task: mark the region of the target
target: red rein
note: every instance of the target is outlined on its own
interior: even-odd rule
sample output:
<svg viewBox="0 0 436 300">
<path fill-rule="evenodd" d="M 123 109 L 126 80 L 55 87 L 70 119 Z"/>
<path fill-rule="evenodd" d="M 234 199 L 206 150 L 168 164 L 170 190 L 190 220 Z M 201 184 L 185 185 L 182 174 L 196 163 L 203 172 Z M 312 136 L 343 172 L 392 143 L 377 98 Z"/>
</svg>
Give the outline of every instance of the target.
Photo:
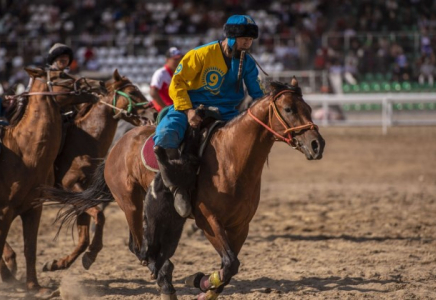
<svg viewBox="0 0 436 300">
<path fill-rule="evenodd" d="M 273 134 L 277 139 L 285 142 L 289 145 L 295 147 L 291 133 L 295 131 L 299 131 L 304 129 L 308 129 L 312 130 L 319 127 L 311 122 L 300 126 L 291 127 L 285 122 L 279 113 L 275 102 L 278 98 L 285 93 L 292 93 L 295 91 L 289 90 L 283 90 L 276 95 L 272 101 L 269 106 L 269 125 L 265 124 L 259 119 L 253 115 L 250 109 L 248 109 L 248 113 L 254 120 L 265 128 Z M 273 111 L 275 116 L 285 129 L 284 134 L 287 134 L 287 137 L 278 133 L 271 128 L 272 116 Z"/>
</svg>

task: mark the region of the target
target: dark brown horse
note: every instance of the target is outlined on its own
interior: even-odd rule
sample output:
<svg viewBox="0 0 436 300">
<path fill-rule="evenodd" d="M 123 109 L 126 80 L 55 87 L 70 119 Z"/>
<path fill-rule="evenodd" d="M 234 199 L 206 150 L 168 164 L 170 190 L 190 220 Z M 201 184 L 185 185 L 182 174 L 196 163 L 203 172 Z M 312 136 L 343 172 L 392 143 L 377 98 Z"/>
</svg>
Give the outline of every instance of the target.
<svg viewBox="0 0 436 300">
<path fill-rule="evenodd" d="M 216 299 L 226 285 L 237 272 L 240 264 L 237 257 L 248 234 L 249 224 L 257 209 L 260 197 L 261 174 L 271 148 L 276 140 L 281 140 L 303 153 L 308 160 L 321 159 L 325 143 L 311 119 L 311 108 L 303 99 L 297 80 L 293 78 L 291 86 L 275 83 L 271 84 L 272 93 L 257 101 L 244 113 L 216 131 L 206 147 L 202 157 L 196 192 L 193 196 L 193 208 L 196 224 L 200 228 L 221 257 L 221 269 L 207 276 L 201 273 L 195 274 L 188 279 L 188 283 L 203 290 L 198 299 Z M 162 299 L 176 299 L 175 290 L 172 284 L 172 274 L 173 266 L 169 259 L 174 253 L 181 234 L 184 221 L 175 211 L 170 191 L 162 189 L 162 181 L 159 175 L 154 180 L 154 174 L 144 167 L 139 156 L 140 150 L 146 138 L 154 132 L 154 127 L 147 126 L 132 130 L 120 139 L 109 154 L 105 163 L 98 168 L 95 181 L 85 193 L 77 194 L 67 194 L 60 191 L 51 191 L 51 195 L 61 202 L 75 205 L 74 209 L 80 212 L 100 201 L 91 200 L 98 197 L 109 198 L 111 193 L 125 214 L 129 226 L 131 237 L 130 249 L 143 263 L 148 265 L 160 288 Z M 143 198 L 148 190 L 144 205 Z M 66 212 L 66 218 L 72 216 Z"/>
<path fill-rule="evenodd" d="M 101 99 L 99 103 L 87 105 L 78 114 L 72 125 L 68 127 L 63 148 L 55 162 L 55 174 L 56 186 L 60 186 L 69 191 L 79 192 L 86 189 L 97 166 L 106 156 L 115 134 L 119 120 L 122 119 L 136 126 L 143 125 L 152 120 L 155 109 L 150 107 L 145 97 L 139 90 L 128 78 L 120 76 L 116 69 L 113 74 L 113 78 L 105 84 L 109 94 Z M 82 259 L 83 266 L 88 269 L 95 260 L 98 253 L 102 248 L 103 228 L 105 220 L 103 213 L 98 207 L 91 207 L 83 214 L 79 215 L 77 219 L 77 226 L 79 237 L 77 245 L 71 254 L 58 260 L 54 260 L 46 263 L 43 268 L 44 271 L 54 271 L 68 268 L 77 258 L 81 254 L 88 248 Z M 95 220 L 95 230 L 91 245 L 89 232 L 90 216 Z"/>
<path fill-rule="evenodd" d="M 29 69 L 25 69 L 34 81 L 29 92 L 22 95 L 29 98 L 21 119 L 16 121 L 16 125 L 7 126 L 1 134 L 2 146 L 0 158 L 0 250 L 2 255 L 11 222 L 18 216 L 21 217 L 23 226 L 24 248 L 27 275 L 26 284 L 28 290 L 36 291 L 38 296 L 43 296 L 50 291 L 41 287 L 38 282 L 35 267 L 38 229 L 42 210 L 41 206 L 35 207 L 34 203 L 35 199 L 40 197 L 41 192 L 39 188 L 42 185 L 53 184 L 54 180 L 53 164 L 61 146 L 62 130 L 60 107 L 87 102 L 95 102 L 99 99 L 94 93 L 106 92 L 103 82 L 81 78 L 77 79 L 60 71 L 45 71 L 41 69 Z M 15 280 L 7 267 L 6 260 L 0 260 L 0 269 L 2 280 L 7 281 Z M 14 99 L 18 99 L 17 95 Z"/>
</svg>

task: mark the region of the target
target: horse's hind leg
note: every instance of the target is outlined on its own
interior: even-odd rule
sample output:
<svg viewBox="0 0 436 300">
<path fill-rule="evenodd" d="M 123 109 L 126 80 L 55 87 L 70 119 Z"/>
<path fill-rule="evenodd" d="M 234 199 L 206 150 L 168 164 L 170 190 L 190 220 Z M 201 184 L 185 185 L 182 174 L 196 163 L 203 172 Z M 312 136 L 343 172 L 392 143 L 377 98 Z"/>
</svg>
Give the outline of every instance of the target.
<svg viewBox="0 0 436 300">
<path fill-rule="evenodd" d="M 97 207 L 92 207 L 85 212 L 89 215 L 92 216 L 95 222 L 95 229 L 94 236 L 90 245 L 87 251 L 82 258 L 82 263 L 84 268 L 88 270 L 95 260 L 98 254 L 103 247 L 103 230 L 105 222 L 105 217 L 103 212 Z M 89 232 L 89 226 L 88 229 Z"/>
<path fill-rule="evenodd" d="M 183 229 L 186 219 L 181 217 L 176 211 L 173 204 L 174 200 L 173 195 L 164 185 L 161 177 L 159 173 L 155 178 L 150 187 L 145 198 L 144 211 L 144 229 L 145 243 L 147 244 L 146 259 L 154 263 L 154 270 L 151 271 L 155 277 L 159 271 L 167 260 L 173 256 L 177 248 Z"/>
<path fill-rule="evenodd" d="M 46 262 L 43 267 L 43 271 L 52 271 L 61 270 L 69 268 L 74 261 L 86 250 L 89 244 L 89 230 L 90 216 L 84 213 L 77 216 L 77 223 L 78 237 L 79 237 L 77 246 L 75 248 L 72 253 L 58 260 L 54 260 L 49 262 Z"/>
</svg>

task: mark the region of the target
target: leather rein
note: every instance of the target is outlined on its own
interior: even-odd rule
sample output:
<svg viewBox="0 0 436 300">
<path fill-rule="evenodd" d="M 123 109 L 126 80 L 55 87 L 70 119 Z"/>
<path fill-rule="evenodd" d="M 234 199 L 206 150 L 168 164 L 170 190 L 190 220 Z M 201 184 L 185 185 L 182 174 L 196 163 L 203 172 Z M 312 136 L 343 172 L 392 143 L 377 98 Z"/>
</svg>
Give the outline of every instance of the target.
<svg viewBox="0 0 436 300">
<path fill-rule="evenodd" d="M 77 79 L 72 78 L 59 82 L 55 82 L 51 81 L 50 75 L 50 71 L 51 70 L 47 69 L 47 84 L 50 92 L 24 92 L 20 94 L 14 95 L 8 95 L 4 97 L 9 100 L 14 100 L 20 97 L 24 97 L 36 95 L 43 95 L 52 96 L 55 101 L 54 97 L 60 95 L 79 95 L 83 93 L 91 93 L 91 87 L 84 77 L 81 77 Z M 61 92 L 53 92 L 53 86 L 65 86 L 61 84 L 66 81 L 70 81 L 74 79 L 73 86 L 73 90 L 69 91 Z M 78 89 L 78 83 L 83 80 L 86 83 L 88 87 L 83 89 Z M 33 79 L 31 77 L 30 90 L 33 84 Z M 39 81 L 45 82 L 43 79 L 39 78 L 34 78 Z"/>
<path fill-rule="evenodd" d="M 275 137 L 275 141 L 283 141 L 294 148 L 297 148 L 297 146 L 294 142 L 292 134 L 294 132 L 298 132 L 302 130 L 309 129 L 309 130 L 318 129 L 317 125 L 311 122 L 305 124 L 300 126 L 290 127 L 286 122 L 280 114 L 277 108 L 276 101 L 279 97 L 286 93 L 292 93 L 301 94 L 299 87 L 294 89 L 287 89 L 280 92 L 276 94 L 270 103 L 268 108 L 269 120 L 268 125 L 263 122 L 252 114 L 250 107 L 248 110 L 248 113 L 254 120 L 265 128 L 272 133 Z M 278 133 L 273 129 L 271 125 L 273 116 L 275 116 L 285 129 L 283 135 Z"/>
</svg>

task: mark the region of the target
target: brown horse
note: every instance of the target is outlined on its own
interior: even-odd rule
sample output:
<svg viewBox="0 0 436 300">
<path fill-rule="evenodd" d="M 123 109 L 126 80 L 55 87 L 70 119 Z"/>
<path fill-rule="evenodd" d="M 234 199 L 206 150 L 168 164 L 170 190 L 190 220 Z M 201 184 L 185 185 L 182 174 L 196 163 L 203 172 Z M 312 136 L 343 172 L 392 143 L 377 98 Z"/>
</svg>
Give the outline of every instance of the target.
<svg viewBox="0 0 436 300">
<path fill-rule="evenodd" d="M 221 257 L 222 268 L 208 276 L 201 273 L 195 274 L 188 279 L 188 283 L 203 290 L 198 299 L 215 299 L 238 271 L 239 265 L 238 254 L 248 234 L 249 224 L 257 209 L 260 197 L 261 173 L 271 148 L 276 140 L 281 140 L 305 154 L 307 159 L 321 159 L 325 143 L 311 119 L 311 108 L 303 99 L 297 80 L 293 78 L 291 86 L 275 83 L 271 84 L 272 93 L 257 101 L 245 112 L 216 131 L 206 147 L 202 156 L 196 191 L 192 198 L 196 224 L 200 228 Z M 147 126 L 134 129 L 121 138 L 108 155 L 106 162 L 97 169 L 94 182 L 86 193 L 72 194 L 52 190 L 49 194 L 59 202 L 70 203 L 76 206 L 69 212 L 65 213 L 65 221 L 74 214 L 105 200 L 94 200 L 98 197 L 109 198 L 111 193 L 126 215 L 131 235 L 130 249 L 144 264 L 148 265 L 160 288 L 162 299 L 176 299 L 175 290 L 172 284 L 172 274 L 173 266 L 169 259 L 174 253 L 181 234 L 184 221 L 174 210 L 172 194 L 167 190 L 162 190 L 162 181 L 159 175 L 156 177 L 142 165 L 139 153 L 146 138 L 153 133 L 155 127 Z M 143 198 L 148 190 L 144 205 Z"/>
<path fill-rule="evenodd" d="M 105 157 L 114 137 L 117 127 L 118 121 L 122 119 L 136 126 L 143 125 L 152 120 L 155 109 L 150 107 L 145 97 L 139 90 L 128 78 L 120 76 L 116 69 L 113 74 L 113 78 L 106 83 L 108 94 L 96 104 L 92 104 L 82 108 L 72 125 L 68 128 L 63 149 L 56 159 L 55 164 L 55 185 L 71 191 L 79 192 L 86 189 L 97 166 Z M 77 245 L 71 254 L 58 260 L 49 261 L 43 266 L 43 271 L 54 271 L 68 268 L 87 248 L 89 249 L 82 258 L 83 265 L 87 270 L 95 260 L 98 253 L 103 247 L 103 228 L 105 220 L 103 212 L 96 206 L 87 210 L 85 214 L 78 215 L 77 226 L 79 237 Z M 96 227 L 91 245 L 89 232 L 90 216 L 94 219 Z"/>
<path fill-rule="evenodd" d="M 20 120 L 16 120 L 15 125 L 6 126 L 0 136 L 3 143 L 0 158 L 0 253 L 2 256 L 4 247 L 9 248 L 5 244 L 11 223 L 18 215 L 22 219 L 24 243 L 24 252 L 26 260 L 27 289 L 37 292 L 36 296 L 44 296 L 51 291 L 40 287 L 38 283 L 35 267 L 36 257 L 37 237 L 42 208 L 34 205 L 35 199 L 40 197 L 40 185 L 53 184 L 54 178 L 53 165 L 60 148 L 62 135 L 62 130 L 60 108 L 66 106 L 87 102 L 96 102 L 98 98 L 95 93 L 106 93 L 103 82 L 81 78 L 78 79 L 60 71 L 48 71 L 26 68 L 27 72 L 33 81 L 30 92 L 22 94 L 21 97 L 27 97 L 27 104 Z M 0 273 L 3 281 L 11 281 L 15 280 L 7 267 L 8 258 L 0 261 Z M 14 96 L 15 101 L 20 97 Z"/>
</svg>

